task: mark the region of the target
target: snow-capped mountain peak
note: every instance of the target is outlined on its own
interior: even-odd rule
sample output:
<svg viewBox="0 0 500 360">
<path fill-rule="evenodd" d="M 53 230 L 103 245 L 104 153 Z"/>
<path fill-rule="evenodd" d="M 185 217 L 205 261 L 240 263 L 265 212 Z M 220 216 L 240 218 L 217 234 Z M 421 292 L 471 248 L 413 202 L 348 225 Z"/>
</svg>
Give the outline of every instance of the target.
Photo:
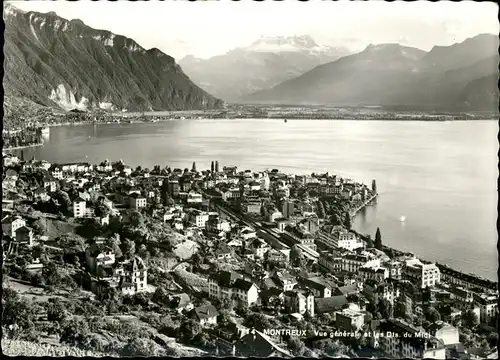
<svg viewBox="0 0 500 360">
<path fill-rule="evenodd" d="M 262 37 L 253 43 L 244 50 L 259 52 L 293 52 L 316 51 L 325 49 L 325 47 L 319 45 L 308 35 L 303 35 L 299 36 L 286 36 L 266 37 Z"/>
</svg>

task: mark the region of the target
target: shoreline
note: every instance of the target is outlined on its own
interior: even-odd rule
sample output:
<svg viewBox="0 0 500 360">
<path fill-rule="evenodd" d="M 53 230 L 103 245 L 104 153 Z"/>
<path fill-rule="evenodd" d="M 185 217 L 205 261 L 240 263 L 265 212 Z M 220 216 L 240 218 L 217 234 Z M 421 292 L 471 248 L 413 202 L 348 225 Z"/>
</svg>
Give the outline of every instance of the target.
<svg viewBox="0 0 500 360">
<path fill-rule="evenodd" d="M 379 194 L 377 192 L 376 194 L 372 196 L 361 205 L 359 206 L 354 210 L 349 213 L 352 220 L 357 214 L 357 213 L 366 207 L 371 205 L 373 201 L 377 199 Z"/>
<path fill-rule="evenodd" d="M 391 250 L 395 256 L 402 256 L 406 255 L 411 254 L 424 262 L 428 262 L 435 263 L 439 269 L 445 268 L 459 274 L 464 277 L 471 277 L 479 281 L 484 281 L 492 283 L 497 290 L 498 284 L 498 280 L 499 279 L 495 280 L 488 278 L 472 273 L 468 273 L 462 270 L 457 269 L 450 266 L 442 263 L 436 260 L 428 260 L 412 251 L 407 251 L 401 250 L 391 246 L 383 244 L 382 248 L 387 250 Z M 366 234 L 354 229 L 349 230 L 359 236 L 364 242 L 370 234 Z M 363 208 L 361 206 L 360 210 Z"/>
<path fill-rule="evenodd" d="M 195 117 L 185 117 L 184 119 L 178 118 L 158 119 L 155 121 L 147 121 L 136 119 L 129 121 L 118 122 L 114 121 L 101 121 L 97 122 L 89 121 L 67 122 L 57 123 L 50 123 L 42 124 L 42 127 L 80 126 L 83 125 L 103 125 L 152 124 L 179 120 L 183 121 L 188 120 L 251 120 L 287 121 L 370 121 L 418 122 L 465 122 L 488 121 L 498 121 L 497 118 L 460 119 L 438 120 L 440 119 L 405 118 L 400 118 L 396 119 L 392 118 L 361 118 L 355 117 L 333 118 L 319 118 L 301 117 L 297 118 L 284 116 L 282 117 L 209 117 L 211 116 L 201 118 L 199 116 Z M 147 117 L 160 116 L 155 114 L 151 114 L 149 115 L 143 115 Z M 115 117 L 118 115 L 110 115 Z"/>
<path fill-rule="evenodd" d="M 7 148 L 3 148 L 3 151 L 9 151 L 25 149 L 30 148 L 38 147 L 43 146 L 43 143 L 38 144 L 30 145 L 14 147 Z"/>
<path fill-rule="evenodd" d="M 131 124 L 151 124 L 163 122 L 168 122 L 176 120 L 186 121 L 187 120 L 254 120 L 285 121 L 283 120 L 292 121 L 369 121 L 414 122 L 464 122 L 487 121 L 498 121 L 498 119 L 491 118 L 473 119 L 455 119 L 447 120 L 425 119 L 412 118 L 404 119 L 386 119 L 380 118 L 366 119 L 362 119 L 354 117 L 344 118 L 310 118 L 306 117 L 302 118 L 276 117 L 269 118 L 261 117 L 202 117 L 204 118 L 192 117 L 194 118 L 177 119 L 173 118 L 167 119 L 161 119 L 154 121 L 148 121 L 138 120 L 118 122 L 114 121 L 90 122 L 68 122 L 53 124 L 46 124 L 43 126 L 51 127 L 55 127 L 77 125 L 110 125 L 114 124 L 118 125 Z M 145 115 L 148 116 L 156 116 L 154 115 Z"/>
</svg>

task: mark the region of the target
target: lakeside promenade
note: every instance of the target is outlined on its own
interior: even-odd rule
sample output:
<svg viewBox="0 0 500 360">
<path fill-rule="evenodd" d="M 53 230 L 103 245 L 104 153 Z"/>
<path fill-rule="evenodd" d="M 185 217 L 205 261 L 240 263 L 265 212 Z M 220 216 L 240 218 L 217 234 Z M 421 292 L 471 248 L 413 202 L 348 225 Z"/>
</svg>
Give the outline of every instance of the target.
<svg viewBox="0 0 500 360">
<path fill-rule="evenodd" d="M 360 210 L 361 210 L 367 206 L 368 206 L 372 205 L 377 198 L 378 197 L 378 193 L 375 194 L 366 200 L 360 205 L 353 210 L 351 210 L 349 214 L 350 214 L 351 218 L 354 218 Z"/>
</svg>

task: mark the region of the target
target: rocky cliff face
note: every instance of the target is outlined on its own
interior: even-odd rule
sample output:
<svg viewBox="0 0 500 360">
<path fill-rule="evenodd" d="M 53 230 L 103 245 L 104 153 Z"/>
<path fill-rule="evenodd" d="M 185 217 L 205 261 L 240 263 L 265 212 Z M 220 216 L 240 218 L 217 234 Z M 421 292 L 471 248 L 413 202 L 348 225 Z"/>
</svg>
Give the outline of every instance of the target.
<svg viewBox="0 0 500 360">
<path fill-rule="evenodd" d="M 176 63 L 174 59 L 157 49 L 145 50 L 131 39 L 102 30 L 96 30 L 87 26 L 80 20 L 67 21 L 53 13 L 24 12 L 8 4 L 4 8 L 5 32 L 4 61 L 4 87 L 6 95 L 25 98 L 42 105 L 50 106 L 57 105 L 67 110 L 97 108 L 115 110 L 127 109 L 132 111 L 207 109 L 223 107 L 223 102 L 207 93 L 194 84 Z"/>
</svg>

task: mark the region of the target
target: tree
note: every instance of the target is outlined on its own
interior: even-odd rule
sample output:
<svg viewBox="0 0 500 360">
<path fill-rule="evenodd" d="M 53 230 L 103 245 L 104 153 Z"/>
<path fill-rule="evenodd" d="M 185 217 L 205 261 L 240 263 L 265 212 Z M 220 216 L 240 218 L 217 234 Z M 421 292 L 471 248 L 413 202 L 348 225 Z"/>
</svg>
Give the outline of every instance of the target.
<svg viewBox="0 0 500 360">
<path fill-rule="evenodd" d="M 225 298 L 221 301 L 221 308 L 228 311 L 232 311 L 234 307 L 234 303 L 233 299 Z"/>
<path fill-rule="evenodd" d="M 323 206 L 325 210 L 325 214 L 329 214 L 331 211 L 331 206 L 329 202 L 327 201 L 322 201 Z"/>
<path fill-rule="evenodd" d="M 366 239 L 366 244 L 367 248 L 373 248 L 374 246 L 373 241 L 370 235 L 368 235 Z"/>
<path fill-rule="evenodd" d="M 499 337 L 498 333 L 494 332 L 492 332 L 488 335 L 487 339 L 488 343 L 491 348 L 494 348 L 498 343 Z"/>
<path fill-rule="evenodd" d="M 290 349 L 295 356 L 301 356 L 303 355 L 306 348 L 305 347 L 304 343 L 298 338 L 294 336 L 288 339 L 287 344 L 288 348 Z"/>
<path fill-rule="evenodd" d="M 393 307 L 391 303 L 386 299 L 380 299 L 379 304 L 379 311 L 380 311 L 383 318 L 385 319 L 389 319 L 393 317 Z"/>
<path fill-rule="evenodd" d="M 333 213 L 330 217 L 330 224 L 334 226 L 341 225 L 342 223 L 340 216 L 336 213 Z"/>
<path fill-rule="evenodd" d="M 380 228 L 377 227 L 376 233 L 375 236 L 375 240 L 374 245 L 376 249 L 381 250 L 382 250 L 382 240 L 381 235 Z"/>
<path fill-rule="evenodd" d="M 160 175 L 161 171 L 161 169 L 160 165 L 155 165 L 153 168 L 153 169 L 151 173 L 155 175 Z"/>
<path fill-rule="evenodd" d="M 58 239 L 56 239 L 58 246 L 64 249 L 65 253 L 70 253 L 68 254 L 75 253 L 84 252 L 86 249 L 86 244 L 85 239 L 76 234 L 69 233 L 61 235 Z"/>
<path fill-rule="evenodd" d="M 196 168 L 196 164 L 197 163 L 193 162 L 191 171 L 196 173 L 197 172 Z"/>
<path fill-rule="evenodd" d="M 166 354 L 164 350 L 154 341 L 148 338 L 142 337 L 138 338 L 131 338 L 128 343 L 123 350 L 123 356 L 140 357 L 156 357 L 161 356 Z"/>
<path fill-rule="evenodd" d="M 177 338 L 183 343 L 188 344 L 192 343 L 192 342 L 197 335 L 202 331 L 201 327 L 199 323 L 192 319 L 185 319 L 181 324 L 179 328 L 178 329 L 178 336 Z"/>
<path fill-rule="evenodd" d="M 96 206 L 95 209 L 95 215 L 98 217 L 105 217 L 105 216 L 110 214 L 110 209 L 101 201 L 99 201 Z"/>
<path fill-rule="evenodd" d="M 56 322 L 60 322 L 64 321 L 67 317 L 68 315 L 67 308 L 66 304 L 62 302 L 60 298 L 50 298 L 48 302 L 45 303 L 47 314 L 47 320 L 50 321 Z"/>
<path fill-rule="evenodd" d="M 211 173 L 213 174 L 214 173 L 215 165 L 213 160 L 211 163 Z"/>
<path fill-rule="evenodd" d="M 422 303 L 424 304 L 428 304 L 433 300 L 433 296 L 431 291 L 429 287 L 425 287 L 427 288 L 422 289 L 421 294 Z"/>
<path fill-rule="evenodd" d="M 67 192 L 61 190 L 57 190 L 54 195 L 54 197 L 58 202 L 64 211 L 65 211 L 69 210 L 72 204 L 69 196 Z"/>
<path fill-rule="evenodd" d="M 435 323 L 441 319 L 441 317 L 439 313 L 435 308 L 431 306 L 430 308 L 429 306 L 425 312 L 425 316 L 426 320 L 432 323 Z"/>
<path fill-rule="evenodd" d="M 148 259 L 150 255 L 145 244 L 141 244 L 139 248 L 138 254 L 140 257 L 144 259 Z"/>
<path fill-rule="evenodd" d="M 138 305 L 144 308 L 148 306 L 150 301 L 151 295 L 148 293 L 141 292 L 133 295 L 131 300 L 134 305 Z"/>
<path fill-rule="evenodd" d="M 406 318 L 407 314 L 407 310 L 406 305 L 403 301 L 399 300 L 398 299 L 395 303 L 394 308 L 394 316 L 397 318 Z"/>
<path fill-rule="evenodd" d="M 261 313 L 250 312 L 247 316 L 244 321 L 245 326 L 250 328 L 254 328 L 260 331 L 271 328 L 271 324 L 269 320 L 266 316 Z"/>
<path fill-rule="evenodd" d="M 469 329 L 473 329 L 479 324 L 479 320 L 476 314 L 472 309 L 468 309 L 462 316 L 462 323 L 465 327 Z"/>
<path fill-rule="evenodd" d="M 115 257 L 119 258 L 123 256 L 122 251 L 120 247 L 121 243 L 119 234 L 117 233 L 116 233 L 110 238 L 109 245 L 113 250 L 115 255 Z"/>
<path fill-rule="evenodd" d="M 41 219 L 37 219 L 32 225 L 32 227 L 35 233 L 39 235 L 42 235 L 46 233 L 47 229 L 46 222 Z"/>
<path fill-rule="evenodd" d="M 313 343 L 314 348 L 319 350 L 326 354 L 329 357 L 345 357 L 349 350 L 347 346 L 341 343 L 336 339 L 326 338 L 328 339 L 322 339 Z"/>
<path fill-rule="evenodd" d="M 62 328 L 60 340 L 61 343 L 66 343 L 72 345 L 79 345 L 84 344 L 86 338 L 90 333 L 88 323 L 85 319 L 77 318 L 71 318 L 63 323 Z"/>
<path fill-rule="evenodd" d="M 326 215 L 325 208 L 322 202 L 320 201 L 318 201 L 317 205 L 318 213 L 319 214 L 317 214 L 320 219 L 324 219 Z"/>
<path fill-rule="evenodd" d="M 224 326 L 230 323 L 231 321 L 230 313 L 226 310 L 221 310 L 218 316 L 218 324 Z"/>
<path fill-rule="evenodd" d="M 197 252 L 192 255 L 191 260 L 195 268 L 199 268 L 199 266 L 203 263 L 203 259 L 199 253 L 200 252 Z"/>
<path fill-rule="evenodd" d="M 370 325 L 372 320 L 373 320 L 373 316 L 370 312 L 366 312 L 364 318 L 364 323 Z"/>
<path fill-rule="evenodd" d="M 219 171 L 219 163 L 217 160 L 215 163 L 215 172 L 218 173 Z"/>
<path fill-rule="evenodd" d="M 175 205 L 175 201 L 172 198 L 168 192 L 165 196 L 165 198 L 164 205 L 167 206 L 171 206 Z"/>
<path fill-rule="evenodd" d="M 13 290 L 9 288 L 4 288 L 2 292 L 2 326 L 17 325 L 18 330 L 22 331 L 29 330 L 34 330 L 34 311 L 33 305 L 30 301 L 23 297 L 21 297 Z"/>
<path fill-rule="evenodd" d="M 451 320 L 451 325 L 458 328 L 461 324 L 461 320 L 460 316 L 454 316 Z"/>
<path fill-rule="evenodd" d="M 296 246 L 298 245 L 295 245 L 291 248 L 290 253 L 290 259 L 293 266 L 302 268 L 304 266 L 303 257 L 301 249 Z"/>
<path fill-rule="evenodd" d="M 144 218 L 142 214 L 138 211 L 134 211 L 131 215 L 131 222 L 132 226 L 137 227 L 135 228 L 142 227 L 144 224 Z"/>
<path fill-rule="evenodd" d="M 152 301 L 161 305 L 166 305 L 169 303 L 168 299 L 168 295 L 169 295 L 165 288 L 162 286 L 158 286 L 153 294 L 151 299 Z"/>
<path fill-rule="evenodd" d="M 129 239 L 124 239 L 126 240 L 122 243 L 122 247 L 123 254 L 128 255 L 126 256 L 133 257 L 135 254 L 135 243 Z"/>
<path fill-rule="evenodd" d="M 351 229 L 351 217 L 349 213 L 347 211 L 344 216 L 344 222 L 343 224 L 346 229 L 349 230 Z"/>
</svg>

